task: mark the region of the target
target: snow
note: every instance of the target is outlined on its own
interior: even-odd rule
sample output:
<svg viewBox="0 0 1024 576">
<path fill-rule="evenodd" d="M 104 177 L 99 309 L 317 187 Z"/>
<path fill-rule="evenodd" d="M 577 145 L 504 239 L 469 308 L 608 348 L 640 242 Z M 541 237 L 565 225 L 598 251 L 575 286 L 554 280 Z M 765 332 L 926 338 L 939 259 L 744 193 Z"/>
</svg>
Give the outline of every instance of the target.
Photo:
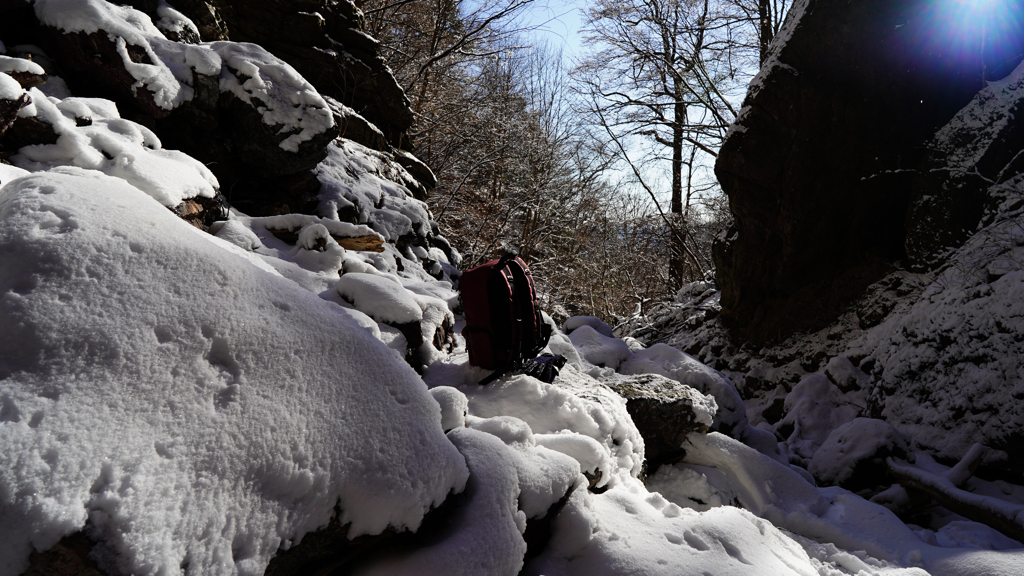
<svg viewBox="0 0 1024 576">
<path fill-rule="evenodd" d="M 814 374 L 800 381 L 786 397 L 785 406 L 786 415 L 775 429 L 793 429 L 786 440 L 786 445 L 791 453 L 805 464 L 807 464 L 832 431 L 853 420 L 862 412 L 864 407 L 863 391 L 845 394 L 823 374 Z"/>
<path fill-rule="evenodd" d="M 204 45 L 217 54 L 225 65 L 220 74 L 220 91 L 231 93 L 260 112 L 264 123 L 279 129 L 280 134 L 289 134 L 279 145 L 283 150 L 297 153 L 299 145 L 335 126 L 333 117 L 327 104 L 315 89 L 290 66 L 257 45 L 220 41 Z"/>
<path fill-rule="evenodd" d="M 30 60 L 0 55 L 0 72 L 9 74 L 16 72 L 26 72 L 37 75 L 41 75 L 45 74 L 43 68 L 38 64 Z"/>
<path fill-rule="evenodd" d="M 136 80 L 135 88 L 144 87 L 153 94 L 154 101 L 159 107 L 170 110 L 193 97 L 190 72 L 184 65 L 171 57 L 167 63 L 160 57 L 163 50 L 174 50 L 175 43 L 166 40 L 147 15 L 130 7 L 119 6 L 100 0 L 40 0 L 34 3 L 35 14 L 41 23 L 57 28 L 66 33 L 79 32 L 89 34 L 104 31 L 114 41 L 125 68 Z M 127 52 L 127 44 L 143 49 L 151 63 L 137 63 L 132 61 Z"/>
<path fill-rule="evenodd" d="M 215 236 L 241 248 L 250 251 L 262 247 L 262 243 L 253 231 L 237 220 L 228 220 L 215 223 L 210 230 Z"/>
<path fill-rule="evenodd" d="M 159 0 L 156 12 L 160 19 L 155 23 L 158 29 L 172 31 L 179 35 L 186 31 L 191 32 L 196 38 L 200 37 L 199 31 L 193 22 L 181 13 L 169 6 L 165 0 Z M 201 73 L 208 74 L 208 72 L 199 72 Z"/>
<path fill-rule="evenodd" d="M 476 383 L 490 372 L 468 365 L 468 355 L 462 353 L 443 363 L 432 364 L 423 377 L 429 387 L 453 386 L 467 396 L 470 415 L 480 418 L 512 416 L 525 422 L 536 438 L 541 436 L 540 444 L 574 457 L 584 471 L 599 469 L 602 473 L 598 485 L 602 487 L 622 475 L 634 477 L 639 474 L 643 461 L 643 441 L 625 409 L 625 402 L 608 388 L 598 385 L 594 381 L 570 366 L 564 367 L 553 383 L 547 384 L 529 376 L 521 375 L 497 381 L 482 388 Z M 564 439 L 555 440 L 551 435 L 562 434 Z M 580 440 L 578 436 L 585 436 L 594 441 Z"/>
<path fill-rule="evenodd" d="M 589 325 L 581 325 L 569 334 L 569 339 L 582 357 L 592 364 L 617 369 L 621 363 L 629 357 L 631 352 L 625 342 L 616 338 L 603 335 Z"/>
<path fill-rule="evenodd" d="M 255 218 L 236 212 L 204 234 L 165 209 L 188 197 L 214 195 L 217 183 L 195 159 L 164 149 L 152 131 L 121 118 L 112 102 L 35 92 L 29 113 L 52 124 L 61 138 L 56 144 L 23 149 L 0 167 L 0 470 L 0 576 L 22 573 L 30 555 L 85 527 L 105 571 L 139 574 L 262 574 L 273 554 L 328 523 L 338 503 L 350 536 L 422 530 L 392 537 L 349 567 L 354 574 L 732 575 L 907 576 L 1019 575 L 1024 546 L 987 527 L 950 514 L 941 526 L 909 526 L 884 506 L 910 501 L 907 491 L 896 486 L 868 500 L 838 487 L 816 487 L 802 463 L 824 480 L 839 482 L 866 458 L 888 451 L 915 458 L 907 473 L 948 487 L 964 473 L 937 463 L 898 435 L 910 429 L 962 456 L 974 431 L 937 431 L 923 407 L 904 400 L 882 406 L 900 432 L 863 418 L 867 390 L 883 376 L 913 392 L 937 383 L 953 390 L 938 407 L 955 409 L 977 399 L 1004 404 L 991 424 L 968 417 L 966 426 L 992 431 L 1016 418 L 1019 405 L 992 391 L 991 374 L 1018 374 L 1014 343 L 1020 281 L 1017 229 L 1005 222 L 992 227 L 913 305 L 901 309 L 846 350 L 838 342 L 809 375 L 798 354 L 773 368 L 738 353 L 719 371 L 673 346 L 616 338 L 608 325 L 593 317 L 573 317 L 547 346 L 569 361 L 552 383 L 512 373 L 484 387 L 476 384 L 490 372 L 470 365 L 461 337 L 442 351 L 431 344 L 438 326 L 461 324 L 456 278 L 460 257 L 442 238 L 427 239 L 434 225 L 425 204 L 411 196 L 416 181 L 387 154 L 339 140 L 315 171 L 322 184 L 318 214 Z M 130 68 L 168 107 L 186 99 L 192 72 L 220 76 L 224 89 L 253 104 L 293 147 L 329 126 L 321 100 L 303 79 L 257 46 L 227 43 L 187 46 L 157 38 L 152 21 L 137 11 L 92 0 L 36 0 L 36 10 L 66 30 L 103 31 L 147 50 L 153 63 Z M 700 419 L 718 432 L 687 436 L 683 461 L 644 472 L 644 442 L 612 383 L 639 374 L 661 374 L 708 396 Z M 772 425 L 754 405 L 750 424 L 735 376 L 733 359 L 760 377 L 777 378 L 788 415 Z M 1024 487 L 970 477 L 955 494 L 1006 515 L 1021 515 Z M 685 325 L 720 306 L 713 285 L 693 284 L 666 315 Z M 947 376 L 934 334 L 954 336 L 945 346 L 960 360 L 987 349 L 992 362 L 972 369 L 954 362 Z M 422 377 L 413 372 L 405 334 L 389 325 L 419 322 Z M 386 242 L 382 253 L 345 250 L 334 238 L 375 234 Z M 550 519 L 551 539 L 527 557 L 526 529 Z M 161 3 L 161 26 L 188 28 L 188 21 Z M 299 240 L 290 246 L 268 230 L 291 230 Z M 783 38 L 807 4 L 798 1 Z"/>
<path fill-rule="evenodd" d="M 466 418 L 468 411 L 468 400 L 464 394 L 457 389 L 447 386 L 440 386 L 430 389 L 431 395 L 439 405 L 441 412 L 441 425 L 443 430 L 448 431 L 458 427 L 463 427 L 466 423 Z"/>
<path fill-rule="evenodd" d="M 745 425 L 742 409 L 731 412 L 730 430 L 743 442 L 718 433 L 688 436 L 684 462 L 662 467 L 641 484 L 644 443 L 619 397 L 599 380 L 621 378 L 613 372 L 593 377 L 568 337 L 556 331 L 552 348 L 576 353 L 579 368 L 569 363 L 551 384 L 513 374 L 484 387 L 475 384 L 488 372 L 471 366 L 463 349 L 438 356 L 420 379 L 384 341 L 385 319 L 449 316 L 456 300 L 450 280 L 436 280 L 396 251 L 378 254 L 343 251 L 345 263 L 359 263 L 368 272 L 326 272 L 303 257 L 338 221 L 318 217 L 252 218 L 235 213 L 209 236 L 191 228 L 126 181 L 79 168 L 60 167 L 17 179 L 0 190 L 5 260 L 18 259 L 5 268 L 4 320 L 33 319 L 2 338 L 5 379 L 0 381 L 0 433 L 8 452 L 1 476 L 5 495 L 37 491 L 33 498 L 0 503 L 1 526 L 15 526 L 0 536 L 5 561 L 20 571 L 31 547 L 42 549 L 86 523 L 105 542 L 101 558 L 111 567 L 142 574 L 176 570 L 184 558 L 204 573 L 260 573 L 274 551 L 326 522 L 338 497 L 353 534 L 417 527 L 428 509 L 454 497 L 452 516 L 428 538 L 361 558 L 352 571 L 359 574 L 690 574 L 925 575 L 1012 574 L 1024 559 L 1020 545 L 976 523 L 957 519 L 934 531 L 908 527 L 884 507 L 837 488 L 816 488 L 797 471 L 771 456 L 772 434 Z M 659 373 L 727 402 L 739 399 L 730 379 L 674 348 L 657 345 L 629 352 L 622 374 Z M 815 429 L 813 397 L 824 389 L 828 406 L 851 397 L 821 374 L 794 388 L 800 429 Z M 523 531 L 562 501 L 547 548 L 527 562 Z M 269 228 L 318 231 L 290 248 L 265 231 Z M 828 371 L 835 380 L 857 382 L 853 365 L 835 360 Z M 196 538 L 206 526 L 215 526 L 216 538 Z M 204 459 L 206 446 L 217 446 L 218 457 Z M 601 336 L 586 323 L 574 332 Z M 232 478 L 251 478 L 252 485 L 232 485 Z M 343 293 L 363 311 L 347 309 Z M 871 435 L 863 426 L 852 437 Z"/>
<path fill-rule="evenodd" d="M 219 186 L 215 176 L 200 162 L 178 151 L 162 149 L 160 141 L 152 131 L 138 124 L 121 118 L 112 103 L 95 99 L 70 98 L 62 100 L 47 97 L 35 87 L 30 92 L 33 108 L 30 114 L 51 125 L 58 136 L 57 143 L 26 146 L 9 159 L 11 163 L 24 169 L 35 172 L 61 166 L 75 166 L 99 171 L 123 179 L 168 207 L 176 206 L 186 199 L 198 196 L 214 197 Z M 91 117 L 90 126 L 76 126 L 76 117 Z"/>
<path fill-rule="evenodd" d="M 338 499 L 351 535 L 380 532 L 387 526 L 416 528 L 426 511 L 467 480 L 462 459 L 440 432 L 438 408 L 417 376 L 332 305 L 252 265 L 182 221 L 126 181 L 77 168 L 60 168 L 13 181 L 1 188 L 3 296 L 0 312 L 8 328 L 1 338 L 4 377 L 0 389 L 8 414 L 0 428 L 2 439 L 3 557 L 4 574 L 21 572 L 30 545 L 43 550 L 90 519 L 93 534 L 108 543 L 104 561 L 133 572 L 177 571 L 185 559 L 202 573 L 259 573 L 277 549 L 325 523 Z"/>
<path fill-rule="evenodd" d="M 892 318 L 850 345 L 852 349 L 874 361 L 872 396 L 878 400 L 881 416 L 921 446 L 949 460 L 961 458 L 976 441 L 998 450 L 1007 445 L 1024 420 L 1024 408 L 1018 399 L 1024 395 L 1024 369 L 1019 342 L 1024 335 L 1024 269 L 1024 250 L 1019 246 L 1022 235 L 1018 216 L 1009 215 L 983 228 L 950 257 L 950 264 L 918 298 L 908 303 L 909 310 Z M 1019 196 L 1021 183 L 1016 182 L 1014 195 Z"/>
<path fill-rule="evenodd" d="M 566 332 L 570 334 L 577 328 L 584 325 L 589 326 L 604 336 L 609 337 L 614 337 L 612 328 L 598 318 L 591 316 L 574 316 L 567 319 L 564 324 Z"/>
<path fill-rule="evenodd" d="M 513 575 L 518 573 L 527 547 L 521 535 L 525 519 L 516 506 L 515 499 L 518 489 L 515 468 L 501 442 L 488 434 L 462 429 L 453 432 L 450 437 L 466 457 L 471 475 L 467 491 L 469 500 L 460 510 L 451 527 L 437 537 L 443 540 L 434 546 L 405 555 L 381 558 L 369 567 L 357 573 L 365 575 L 434 574 L 470 575 L 479 574 Z"/>
<path fill-rule="evenodd" d="M 351 273 L 342 276 L 337 285 L 338 293 L 358 309 L 378 321 L 393 324 L 401 324 L 420 321 L 423 317 L 423 311 L 412 296 L 397 283 L 389 279 L 371 274 Z"/>
<path fill-rule="evenodd" d="M 947 124 L 936 133 L 933 140 L 942 152 L 946 153 L 946 165 L 953 171 L 970 171 L 981 164 L 982 157 L 990 150 L 988 146 L 978 145 L 982 143 L 996 141 L 996 135 L 1005 130 L 1008 124 L 1014 121 L 1014 104 L 1020 97 L 1021 91 L 1024 87 L 1024 64 L 1021 64 L 1005 78 L 998 81 L 988 82 L 974 98 L 972 102 L 966 106 Z M 963 137 L 951 138 L 955 134 L 963 134 L 968 140 Z"/>
<path fill-rule="evenodd" d="M 0 185 L 5 184 L 12 180 L 21 176 L 30 174 L 29 172 L 11 165 L 0 163 Z"/>
<path fill-rule="evenodd" d="M 348 140 L 342 140 L 328 149 L 328 157 L 316 168 L 323 187 L 320 193 L 322 214 L 333 220 L 340 220 L 339 213 L 347 209 L 355 211 L 360 222 L 367 222 L 389 242 L 393 242 L 402 236 L 411 233 L 425 235 L 430 229 L 430 222 L 426 206 L 423 202 L 414 199 L 410 189 L 417 187 L 416 181 L 405 169 L 390 161 L 386 155 Z"/>
<path fill-rule="evenodd" d="M 193 98 L 192 73 L 209 76 L 219 75 L 220 91 L 232 94 L 258 111 L 265 124 L 276 129 L 283 137 L 278 146 L 289 152 L 297 152 L 300 145 L 336 126 L 325 101 L 308 82 L 289 65 L 257 45 L 224 41 L 193 45 L 167 40 L 147 14 L 129 7 L 116 5 L 100 0 L 38 0 L 34 5 L 36 16 L 43 23 L 69 33 L 79 32 L 89 34 L 104 31 L 114 42 L 124 67 L 136 80 L 133 89 L 144 88 L 149 91 L 158 107 L 170 111 Z M 196 27 L 184 17 L 165 5 L 158 8 L 162 23 L 172 28 Z M 129 44 L 143 50 L 150 62 L 133 62 L 127 49 Z"/>
<path fill-rule="evenodd" d="M 25 92 L 19 83 L 10 76 L 6 74 L 0 74 L 0 100 L 18 100 Z"/>
<path fill-rule="evenodd" d="M 886 422 L 880 420 L 864 418 L 857 418 L 836 428 L 830 433 L 823 444 L 815 451 L 807 470 L 816 478 L 830 485 L 841 485 L 852 476 L 857 465 L 861 462 L 876 457 L 879 453 L 888 454 L 899 453 L 905 457 L 910 451 L 906 441 L 898 431 Z"/>
</svg>

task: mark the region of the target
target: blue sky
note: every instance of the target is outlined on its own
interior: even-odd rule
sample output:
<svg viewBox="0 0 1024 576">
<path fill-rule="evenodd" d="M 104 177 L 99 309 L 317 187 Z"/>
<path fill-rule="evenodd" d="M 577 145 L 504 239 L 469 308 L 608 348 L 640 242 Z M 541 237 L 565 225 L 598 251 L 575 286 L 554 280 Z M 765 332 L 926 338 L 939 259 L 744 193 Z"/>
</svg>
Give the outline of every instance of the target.
<svg viewBox="0 0 1024 576">
<path fill-rule="evenodd" d="M 572 0 L 537 0 L 528 10 L 524 16 L 524 24 L 540 27 L 532 33 L 539 40 L 546 40 L 554 46 L 561 47 L 567 56 L 576 57 L 581 53 L 581 40 L 579 31 L 582 26 L 582 16 L 580 8 L 585 3 Z"/>
</svg>

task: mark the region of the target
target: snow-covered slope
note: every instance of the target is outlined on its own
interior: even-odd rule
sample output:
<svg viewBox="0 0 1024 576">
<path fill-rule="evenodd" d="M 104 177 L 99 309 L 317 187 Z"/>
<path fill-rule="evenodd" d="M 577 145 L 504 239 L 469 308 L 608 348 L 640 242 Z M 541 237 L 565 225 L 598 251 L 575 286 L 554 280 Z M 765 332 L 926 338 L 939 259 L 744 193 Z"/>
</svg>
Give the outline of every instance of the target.
<svg viewBox="0 0 1024 576">
<path fill-rule="evenodd" d="M 41 551 L 88 523 L 88 535 L 104 544 L 102 566 L 124 573 L 167 573 L 187 564 L 194 573 L 260 573 L 278 548 L 292 543 L 331 518 L 336 502 L 351 536 L 379 532 L 388 526 L 415 529 L 428 509 L 464 487 L 467 472 L 463 460 L 441 433 L 438 408 L 416 374 L 340 309 L 299 287 L 256 258 L 186 224 L 129 183 L 92 171 L 67 168 L 18 179 L 2 187 L 0 249 L 3 333 L 0 338 L 2 421 L 0 536 L 3 572 L 17 575 L 24 567 L 30 547 Z"/>
<path fill-rule="evenodd" d="M 24 117 L 48 117 L 58 141 L 19 150 L 16 167 L 0 163 L 0 563 L 0 576 L 20 574 L 69 535 L 82 532 L 93 547 L 88 557 L 106 574 L 263 574 L 271 563 L 318 540 L 333 520 L 346 538 L 375 535 L 377 544 L 349 557 L 343 569 L 356 574 L 731 575 L 1014 575 L 1024 566 L 1022 546 L 979 524 L 958 519 L 937 530 L 907 525 L 886 508 L 840 488 L 817 488 L 794 456 L 815 443 L 777 442 L 757 411 L 747 411 L 728 365 L 718 370 L 676 348 L 619 338 L 593 317 L 570 319 L 568 334 L 556 330 L 547 349 L 570 360 L 552 383 L 513 373 L 485 387 L 477 384 L 488 372 L 470 365 L 459 331 L 458 252 L 439 236 L 424 204 L 412 195 L 413 178 L 385 154 L 342 139 L 328 146 L 314 173 L 321 184 L 318 213 L 255 217 L 236 211 L 203 232 L 169 212 L 179 201 L 215 195 L 220 183 L 200 163 L 179 152 L 167 151 L 151 131 L 120 117 L 113 102 L 34 90 Z M 644 473 L 645 443 L 626 401 L 612 385 L 654 373 L 686 387 L 695 419 L 712 430 L 687 436 L 684 459 Z M 810 392 L 794 400 L 793 429 L 825 431 Z M 142 19 L 133 28 L 117 18 L 139 18 L 134 11 L 104 5 L 106 28 L 147 31 L 150 47 L 162 44 Z M 988 498 L 1022 499 L 1013 486 L 971 480 Z M 0 72 L 0 99 L 19 99 L 26 91 Z M 832 380 L 858 381 L 855 367 L 835 363 Z M 920 458 L 915 472 L 943 475 L 945 466 Z M 291 78 L 301 101 L 318 103 L 307 84 Z M 864 396 L 842 389 L 834 396 L 855 405 Z M 838 385 L 819 377 L 801 390 Z"/>
</svg>

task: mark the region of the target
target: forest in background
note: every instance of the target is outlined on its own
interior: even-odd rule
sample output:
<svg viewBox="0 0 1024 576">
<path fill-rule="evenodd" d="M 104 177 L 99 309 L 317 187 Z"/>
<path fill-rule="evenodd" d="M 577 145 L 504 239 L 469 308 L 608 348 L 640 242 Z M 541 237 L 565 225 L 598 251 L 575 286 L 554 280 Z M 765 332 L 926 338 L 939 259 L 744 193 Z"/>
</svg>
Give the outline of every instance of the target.
<svg viewBox="0 0 1024 576">
<path fill-rule="evenodd" d="M 416 153 L 439 177 L 428 203 L 444 235 L 459 239 L 467 268 L 515 248 L 531 266 L 548 310 L 555 316 L 592 313 L 612 322 L 671 298 L 682 284 L 712 277 L 711 244 L 729 222 L 729 211 L 712 170 L 717 151 L 746 91 L 785 15 L 791 0 L 600 0 L 584 10 L 584 53 L 575 59 L 537 40 L 525 16 L 541 7 L 539 0 L 364 0 L 365 30 L 380 41 L 383 55 L 409 99 L 416 119 L 410 135 Z"/>
</svg>

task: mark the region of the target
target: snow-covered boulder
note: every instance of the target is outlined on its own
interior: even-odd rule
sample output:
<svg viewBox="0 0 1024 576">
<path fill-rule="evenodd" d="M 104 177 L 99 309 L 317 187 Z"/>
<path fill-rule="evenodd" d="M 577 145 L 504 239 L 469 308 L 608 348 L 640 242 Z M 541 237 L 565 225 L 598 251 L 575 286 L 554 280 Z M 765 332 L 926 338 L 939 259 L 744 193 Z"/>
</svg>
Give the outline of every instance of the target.
<svg viewBox="0 0 1024 576">
<path fill-rule="evenodd" d="M 680 350 L 664 344 L 657 344 L 634 354 L 620 367 L 619 372 L 625 375 L 632 375 L 649 373 L 665 376 L 714 397 L 717 408 L 711 429 L 732 435 L 740 435 L 747 426 L 746 412 L 742 400 L 732 382 L 721 373 L 708 367 Z"/>
<path fill-rule="evenodd" d="M 32 102 L 20 116 L 34 118 L 50 126 L 57 138 L 52 144 L 40 143 L 22 148 L 9 160 L 12 164 L 33 172 L 60 166 L 75 166 L 99 171 L 124 180 L 148 194 L 165 206 L 174 207 L 186 200 L 198 197 L 215 198 L 219 184 L 213 173 L 200 162 L 178 151 L 163 149 L 160 139 L 148 128 L 121 118 L 116 107 L 106 100 L 85 98 L 50 99 L 37 89 L 31 89 Z"/>
<path fill-rule="evenodd" d="M 418 322 L 423 318 L 423 313 L 414 296 L 399 283 L 387 278 L 371 274 L 357 273 L 350 273 L 342 276 L 337 285 L 338 293 L 358 309 L 378 321 L 390 324 L 404 324 Z"/>
<path fill-rule="evenodd" d="M 687 435 L 693 432 L 705 434 L 712 424 L 718 407 L 713 396 L 705 395 L 690 387 L 664 376 L 653 374 L 641 374 L 607 381 L 607 385 L 625 399 L 627 410 L 644 440 L 647 468 L 650 473 L 663 463 L 676 461 L 684 455 L 682 444 Z"/>
<path fill-rule="evenodd" d="M 219 41 L 200 44 L 171 41 L 147 14 L 128 6 L 118 6 L 103 0 L 41 0 L 32 4 L 40 28 L 38 43 L 46 48 L 73 92 L 101 94 L 116 101 L 123 110 L 149 119 L 149 124 L 165 141 L 210 165 L 224 185 L 234 187 L 233 201 L 250 204 L 245 209 L 253 214 L 280 213 L 285 205 L 296 211 L 315 201 L 318 184 L 308 173 L 325 156 L 327 144 L 337 137 L 338 128 L 325 101 L 307 80 L 282 60 L 256 44 Z M 164 11 L 160 20 L 176 20 L 178 27 L 195 28 L 182 14 Z"/>
<path fill-rule="evenodd" d="M 853 491 L 893 484 L 887 469 L 886 458 L 893 457 L 908 459 L 910 451 L 906 440 L 896 429 L 884 421 L 866 418 L 856 418 L 832 431 L 813 456 L 807 470 L 818 480 L 826 485 L 837 485 Z"/>
<path fill-rule="evenodd" d="M 835 429 L 861 415 L 864 410 L 863 394 L 845 394 L 823 374 L 813 374 L 800 381 L 786 397 L 784 405 L 785 417 L 776 424 L 775 428 L 792 454 L 798 458 L 805 465 L 809 463 L 815 452 Z"/>
<path fill-rule="evenodd" d="M 590 363 L 599 366 L 617 369 L 632 353 L 627 344 L 618 338 L 606 336 L 602 334 L 589 325 L 585 324 L 579 326 L 569 334 L 569 338 L 576 349 L 582 357 Z"/>
<path fill-rule="evenodd" d="M 281 277 L 255 256 L 186 225 L 155 200 L 121 180 L 78 168 L 60 168 L 6 182 L 0 190 L 0 320 L 0 403 L 0 575 L 21 573 L 32 550 L 45 550 L 66 535 L 82 530 L 98 543 L 94 553 L 104 571 L 116 573 L 178 573 L 183 565 L 202 574 L 261 574 L 272 556 L 328 522 L 337 505 L 349 536 L 417 528 L 428 510 L 464 486 L 468 475 L 463 458 L 441 432 L 439 407 L 415 373 L 335 305 Z"/>
<path fill-rule="evenodd" d="M 564 324 L 566 333 L 572 333 L 575 329 L 585 325 L 589 326 L 597 331 L 602 335 L 608 337 L 615 337 L 612 328 L 599 319 L 593 316 L 574 316 L 567 319 Z"/>
</svg>

